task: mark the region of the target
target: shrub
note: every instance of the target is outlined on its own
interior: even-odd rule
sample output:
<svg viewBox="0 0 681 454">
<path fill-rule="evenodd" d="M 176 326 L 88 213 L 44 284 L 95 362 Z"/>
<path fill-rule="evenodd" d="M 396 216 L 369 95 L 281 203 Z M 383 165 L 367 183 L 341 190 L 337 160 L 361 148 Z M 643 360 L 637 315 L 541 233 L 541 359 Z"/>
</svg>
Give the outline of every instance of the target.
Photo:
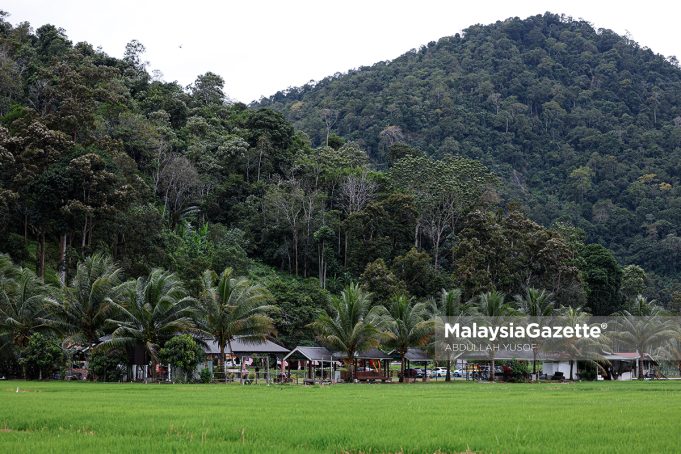
<svg viewBox="0 0 681 454">
<path fill-rule="evenodd" d="M 529 367 L 527 363 L 523 361 L 512 360 L 503 365 L 504 375 L 506 380 L 512 382 L 524 382 L 528 380 L 530 372 Z"/>
<path fill-rule="evenodd" d="M 206 383 L 206 384 L 211 382 L 213 377 L 212 371 L 208 368 L 205 368 L 200 371 L 199 379 L 200 378 L 201 383 Z"/>
<path fill-rule="evenodd" d="M 591 381 L 596 380 L 597 376 L 597 371 L 595 367 L 590 368 L 586 369 L 580 371 L 579 374 L 580 379 L 588 381 Z"/>
<path fill-rule="evenodd" d="M 203 357 L 203 351 L 192 336 L 185 334 L 176 336 L 170 339 L 160 351 L 159 356 L 162 363 L 168 364 L 180 370 L 184 373 L 184 381 L 189 381 L 193 376 L 194 371 Z"/>
<path fill-rule="evenodd" d="M 126 368 L 128 360 L 126 352 L 118 349 L 110 350 L 94 350 L 89 359 L 89 370 L 94 376 L 95 380 L 100 381 L 105 381 L 109 382 L 120 381 L 126 373 Z"/>
<path fill-rule="evenodd" d="M 23 369 L 25 378 L 39 379 L 48 378 L 65 367 L 65 354 L 60 345 L 55 339 L 44 336 L 39 333 L 35 333 L 30 336 L 27 346 L 22 349 L 20 354 L 19 363 Z"/>
</svg>

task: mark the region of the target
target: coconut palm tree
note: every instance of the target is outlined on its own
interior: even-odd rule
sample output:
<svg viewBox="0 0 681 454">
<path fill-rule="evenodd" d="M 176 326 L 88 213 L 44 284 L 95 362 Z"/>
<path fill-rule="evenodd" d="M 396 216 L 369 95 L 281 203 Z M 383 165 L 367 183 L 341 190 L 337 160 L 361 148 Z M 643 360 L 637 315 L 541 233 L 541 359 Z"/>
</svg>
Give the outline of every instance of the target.
<svg viewBox="0 0 681 454">
<path fill-rule="evenodd" d="M 108 323 L 116 327 L 110 340 L 105 341 L 100 348 L 114 348 L 121 347 L 130 348 L 139 347 L 143 348 L 147 359 L 151 361 L 153 377 L 155 374 L 155 366 L 159 362 L 158 353 L 167 340 L 178 334 L 198 332 L 193 320 L 194 314 L 193 304 L 195 300 L 188 295 L 177 275 L 163 269 L 153 269 L 148 277 L 141 277 L 127 285 L 121 302 L 111 301 L 116 318 L 107 320 Z"/>
<path fill-rule="evenodd" d="M 564 352 L 570 357 L 569 363 L 570 367 L 569 380 L 574 380 L 574 373 L 575 358 L 579 357 L 604 372 L 607 372 L 601 363 L 609 363 L 604 357 L 602 353 L 610 348 L 610 342 L 613 340 L 604 332 L 599 338 L 587 337 L 568 337 L 560 339 L 553 339 L 546 342 L 551 346 L 550 348 Z M 574 326 L 588 324 L 591 314 L 586 311 L 581 307 L 562 306 L 555 311 L 561 322 L 567 326 Z"/>
<path fill-rule="evenodd" d="M 664 345 L 655 350 L 654 355 L 655 357 L 659 357 L 666 360 L 675 362 L 679 373 L 681 374 L 681 333 L 677 323 L 676 330 L 676 335 L 672 338 Z"/>
<path fill-rule="evenodd" d="M 450 290 L 442 289 L 439 300 L 434 305 L 434 314 L 439 317 L 448 318 L 459 317 L 467 313 L 470 309 L 469 304 L 463 303 L 461 301 L 462 293 L 461 289 L 454 289 Z M 445 381 L 451 381 L 451 358 L 446 361 L 446 374 Z"/>
<path fill-rule="evenodd" d="M 248 341 L 264 341 L 266 337 L 274 332 L 274 323 L 269 314 L 279 309 L 275 306 L 267 304 L 272 297 L 264 286 L 254 283 L 244 277 L 234 277 L 232 268 L 227 268 L 219 276 L 214 271 L 208 270 L 203 273 L 201 281 L 202 289 L 197 305 L 196 317 L 201 330 L 215 339 L 220 349 L 219 368 L 226 377 L 225 362 L 225 347 L 229 346 L 231 352 L 231 341 L 238 335 Z"/>
<path fill-rule="evenodd" d="M 434 328 L 432 320 L 428 319 L 428 315 L 427 306 L 423 303 L 415 303 L 405 296 L 397 296 L 392 302 L 385 314 L 385 330 L 384 334 L 385 338 L 384 344 L 393 349 L 399 354 L 401 365 L 400 382 L 403 381 L 405 370 L 405 356 L 409 348 L 419 346 L 425 345 L 432 336 L 434 332 Z"/>
<path fill-rule="evenodd" d="M 678 334 L 670 320 L 660 315 L 661 310 L 652 307 L 644 306 L 644 312 L 649 312 L 655 314 L 643 316 L 633 314 L 628 311 L 621 311 L 620 316 L 615 317 L 617 326 L 616 331 L 612 333 L 612 337 L 630 348 L 635 350 L 639 355 L 638 379 L 643 379 L 643 365 L 646 354 L 651 354 L 653 350 L 662 346 L 672 339 Z"/>
<path fill-rule="evenodd" d="M 658 305 L 656 300 L 650 300 L 642 295 L 639 294 L 633 299 L 627 307 L 627 310 L 619 313 L 621 314 L 628 313 L 635 316 L 655 316 L 660 315 L 664 312 L 663 308 Z"/>
<path fill-rule="evenodd" d="M 112 314 L 114 300 L 120 296 L 125 286 L 122 282 L 122 271 L 109 256 L 101 254 L 94 254 L 78 264 L 76 273 L 70 286 L 62 288 L 61 297 L 50 298 L 49 301 L 56 316 L 55 326 L 66 335 L 69 342 L 86 343 L 90 346 L 97 344 L 101 336 L 105 334 L 105 327 L 106 321 Z"/>
<path fill-rule="evenodd" d="M 473 313 L 480 316 L 487 317 L 502 317 L 512 315 L 518 313 L 513 306 L 505 301 L 507 296 L 503 293 L 495 290 L 479 295 L 473 307 Z M 493 348 L 490 352 L 491 362 L 490 381 L 494 381 L 495 371 L 495 359 Z"/>
<path fill-rule="evenodd" d="M 514 299 L 521 313 L 530 317 L 552 316 L 555 314 L 556 308 L 553 298 L 553 294 L 542 289 L 538 289 L 529 287 L 524 295 L 515 295 Z"/>
<path fill-rule="evenodd" d="M 350 283 L 341 293 L 340 297 L 332 298 L 330 311 L 325 311 L 311 325 L 318 334 L 318 341 L 333 350 L 343 352 L 345 362 L 350 371 L 350 377 L 354 382 L 355 374 L 355 369 L 353 365 L 356 353 L 378 346 L 380 339 L 380 329 L 384 321 L 380 314 L 381 306 L 371 307 L 370 295 L 362 290 L 358 284 Z"/>
<path fill-rule="evenodd" d="M 14 347 L 21 348 L 26 346 L 29 338 L 33 333 L 49 331 L 52 325 L 47 308 L 47 299 L 50 289 L 37 276 L 32 270 L 24 268 L 17 268 L 13 273 L 13 278 L 9 278 L 7 274 L 0 272 L 0 278 L 3 282 L 0 286 L 0 338 L 5 337 Z"/>
<path fill-rule="evenodd" d="M 12 288 L 15 283 L 15 279 L 18 275 L 18 268 L 13 264 L 11 259 L 9 255 L 5 254 L 0 254 L 0 292 L 6 291 L 6 289 Z"/>
<path fill-rule="evenodd" d="M 520 313 L 529 317 L 550 317 L 555 315 L 556 307 L 553 298 L 553 294 L 549 292 L 530 287 L 526 291 L 525 295 L 515 295 L 514 298 L 519 309 Z M 537 348 L 533 348 L 533 374 L 536 374 L 536 364 Z M 534 341 L 539 343 L 539 340 Z"/>
</svg>

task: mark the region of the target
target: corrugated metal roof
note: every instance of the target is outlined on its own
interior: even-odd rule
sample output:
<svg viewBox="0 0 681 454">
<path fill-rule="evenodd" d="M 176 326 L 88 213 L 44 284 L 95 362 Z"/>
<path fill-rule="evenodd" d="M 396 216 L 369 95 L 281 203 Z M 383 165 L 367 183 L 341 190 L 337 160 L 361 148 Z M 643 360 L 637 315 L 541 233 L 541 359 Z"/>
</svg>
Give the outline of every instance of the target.
<svg viewBox="0 0 681 454">
<path fill-rule="evenodd" d="M 238 355 L 253 354 L 284 354 L 289 352 L 289 350 L 269 340 L 262 342 L 257 341 L 253 342 L 244 340 L 243 338 L 237 337 L 231 341 L 231 352 L 228 344 L 225 348 L 225 353 Z M 218 343 L 214 340 L 205 340 L 204 352 L 208 354 L 220 354 L 220 349 Z"/>
<path fill-rule="evenodd" d="M 426 362 L 432 359 L 427 352 L 421 349 L 417 348 L 409 348 L 405 355 L 405 359 L 409 361 L 416 362 Z M 389 353 L 391 359 L 398 360 L 401 358 L 398 352 L 394 350 Z"/>
<path fill-rule="evenodd" d="M 325 347 L 313 346 L 296 346 L 284 359 L 298 360 L 321 361 L 329 361 L 333 356 L 332 352 Z"/>
<path fill-rule="evenodd" d="M 612 353 L 608 353 L 604 354 L 605 359 L 611 360 L 634 361 L 639 359 L 641 355 L 636 352 L 614 352 Z M 652 358 L 647 352 L 644 356 L 644 360 L 652 360 Z"/>
<path fill-rule="evenodd" d="M 346 356 L 344 352 L 333 352 L 324 347 L 316 346 L 296 346 L 286 358 L 304 360 L 317 361 L 324 360 L 328 361 L 330 356 L 337 361 L 343 360 Z M 373 348 L 363 352 L 359 352 L 355 354 L 355 359 L 393 359 L 390 355 L 376 348 Z"/>
<path fill-rule="evenodd" d="M 533 351 L 516 350 L 500 349 L 492 353 L 495 360 L 533 360 Z M 461 358 L 471 360 L 489 361 L 492 359 L 492 355 L 488 352 L 484 351 L 478 351 L 474 352 L 467 352 L 461 356 Z"/>
<path fill-rule="evenodd" d="M 376 348 L 373 348 L 366 351 L 356 353 L 355 356 L 356 359 L 393 359 L 390 355 Z M 342 359 L 345 357 L 345 353 L 340 352 L 333 353 L 337 358 Z"/>
</svg>

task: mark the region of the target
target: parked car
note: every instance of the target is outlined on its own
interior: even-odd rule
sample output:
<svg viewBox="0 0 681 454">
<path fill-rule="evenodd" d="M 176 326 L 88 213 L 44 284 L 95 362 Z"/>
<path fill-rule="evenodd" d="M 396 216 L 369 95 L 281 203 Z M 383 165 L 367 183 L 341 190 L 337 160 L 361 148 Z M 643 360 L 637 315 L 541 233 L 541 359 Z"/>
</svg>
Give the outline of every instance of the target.
<svg viewBox="0 0 681 454">
<path fill-rule="evenodd" d="M 456 369 L 451 371 L 453 377 L 463 377 L 463 375 L 464 371 L 461 369 Z"/>
<path fill-rule="evenodd" d="M 438 367 L 434 369 L 433 368 L 431 376 L 434 377 L 446 377 L 447 373 L 447 369 L 443 367 Z M 450 373 L 451 375 L 451 370 Z"/>
</svg>

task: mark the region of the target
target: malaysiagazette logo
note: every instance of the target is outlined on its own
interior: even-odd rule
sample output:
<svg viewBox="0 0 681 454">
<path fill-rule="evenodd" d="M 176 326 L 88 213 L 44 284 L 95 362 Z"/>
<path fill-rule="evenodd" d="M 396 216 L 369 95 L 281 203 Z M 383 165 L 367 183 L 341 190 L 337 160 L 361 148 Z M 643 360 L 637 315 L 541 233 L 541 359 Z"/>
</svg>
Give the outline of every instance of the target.
<svg viewBox="0 0 681 454">
<path fill-rule="evenodd" d="M 571 325 L 543 326 L 535 321 L 527 324 L 517 325 L 511 322 L 506 325 L 489 325 L 476 323 L 464 324 L 458 322 L 444 324 L 444 336 L 447 340 L 451 337 L 458 339 L 473 339 L 478 340 L 483 339 L 492 342 L 499 340 L 530 339 L 571 339 L 590 338 L 599 339 L 606 328 L 608 323 L 589 325 L 585 323 Z"/>
<path fill-rule="evenodd" d="M 642 316 L 633 316 L 629 314 L 618 314 L 606 317 L 584 314 L 577 316 L 561 315 L 552 316 L 530 316 L 516 315 L 489 317 L 478 315 L 466 315 L 451 317 L 436 317 L 434 321 L 434 345 L 435 359 L 448 360 L 455 358 L 482 360 L 493 356 L 497 358 L 532 360 L 540 359 L 551 360 L 569 359 L 574 360 L 604 361 L 615 352 L 624 352 L 630 355 L 647 355 L 657 361 L 681 361 L 681 317 L 664 315 Z"/>
</svg>

